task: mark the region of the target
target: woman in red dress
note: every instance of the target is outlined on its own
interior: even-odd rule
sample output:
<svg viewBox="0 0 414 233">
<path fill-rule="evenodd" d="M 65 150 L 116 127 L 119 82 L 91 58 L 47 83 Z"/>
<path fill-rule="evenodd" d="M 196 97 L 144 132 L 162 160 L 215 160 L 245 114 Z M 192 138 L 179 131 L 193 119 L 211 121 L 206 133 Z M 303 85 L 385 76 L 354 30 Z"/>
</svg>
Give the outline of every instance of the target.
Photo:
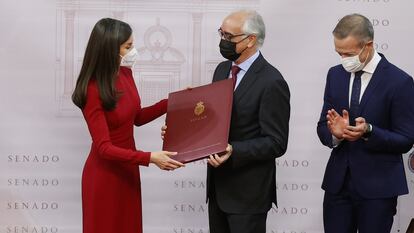
<svg viewBox="0 0 414 233">
<path fill-rule="evenodd" d="M 92 138 L 91 150 L 84 167 L 82 181 L 83 233 L 142 233 L 142 213 L 139 165 L 148 166 L 150 162 L 165 170 L 172 170 L 184 165 L 170 158 L 175 153 L 166 151 L 154 152 L 145 152 L 136 149 L 133 134 L 134 125 L 139 126 L 147 123 L 166 113 L 167 105 L 167 100 L 163 100 L 149 107 L 142 108 L 130 67 L 134 64 L 137 52 L 133 45 L 132 28 L 127 24 L 115 19 L 105 18 L 97 22 L 93 29 L 86 49 L 82 67 L 72 97 L 73 101 L 82 111 Z"/>
</svg>

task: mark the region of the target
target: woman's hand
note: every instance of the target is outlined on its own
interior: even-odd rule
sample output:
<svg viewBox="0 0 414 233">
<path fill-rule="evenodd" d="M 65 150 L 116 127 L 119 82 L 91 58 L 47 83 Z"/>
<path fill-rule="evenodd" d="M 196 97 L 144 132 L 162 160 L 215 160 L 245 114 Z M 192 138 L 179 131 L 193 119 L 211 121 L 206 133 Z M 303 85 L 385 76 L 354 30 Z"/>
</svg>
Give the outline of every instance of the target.
<svg viewBox="0 0 414 233">
<path fill-rule="evenodd" d="M 164 170 L 173 170 L 182 167 L 186 166 L 182 163 L 170 158 L 170 156 L 176 155 L 177 153 L 178 152 L 161 151 L 159 152 L 151 152 L 150 163 L 153 163 L 161 169 Z"/>
</svg>

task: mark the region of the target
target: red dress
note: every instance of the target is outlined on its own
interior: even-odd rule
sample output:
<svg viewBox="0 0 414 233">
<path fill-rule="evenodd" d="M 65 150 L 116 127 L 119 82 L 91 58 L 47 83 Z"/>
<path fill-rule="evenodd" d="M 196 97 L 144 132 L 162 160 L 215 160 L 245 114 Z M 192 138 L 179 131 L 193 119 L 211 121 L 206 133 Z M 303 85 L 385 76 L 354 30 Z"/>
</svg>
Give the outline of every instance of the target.
<svg viewBox="0 0 414 233">
<path fill-rule="evenodd" d="M 150 152 L 136 151 L 133 135 L 134 125 L 142 125 L 151 121 L 164 114 L 167 108 L 167 100 L 163 100 L 152 106 L 145 108 L 141 108 L 139 95 L 132 76 L 132 72 L 129 68 L 121 67 L 116 82 L 117 90 L 122 92 L 115 109 L 111 111 L 105 111 L 102 107 L 95 79 L 90 81 L 87 91 L 87 101 L 83 110 L 83 114 L 88 126 L 92 139 L 91 150 L 84 167 L 82 179 L 83 230 L 84 233 L 142 233 L 142 213 L 139 165 L 148 166 L 150 161 Z"/>
</svg>

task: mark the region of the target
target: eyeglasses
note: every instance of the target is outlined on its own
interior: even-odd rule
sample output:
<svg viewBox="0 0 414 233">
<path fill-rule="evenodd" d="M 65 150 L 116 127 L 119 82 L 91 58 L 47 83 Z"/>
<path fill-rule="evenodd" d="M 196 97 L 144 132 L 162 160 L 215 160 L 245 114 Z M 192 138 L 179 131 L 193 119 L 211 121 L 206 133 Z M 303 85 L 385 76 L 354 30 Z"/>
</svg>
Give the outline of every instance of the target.
<svg viewBox="0 0 414 233">
<path fill-rule="evenodd" d="M 224 31 L 220 28 L 218 29 L 218 33 L 220 37 L 220 38 L 225 40 L 230 41 L 235 37 L 245 35 L 247 34 L 241 34 L 233 35 L 230 33 Z"/>
</svg>

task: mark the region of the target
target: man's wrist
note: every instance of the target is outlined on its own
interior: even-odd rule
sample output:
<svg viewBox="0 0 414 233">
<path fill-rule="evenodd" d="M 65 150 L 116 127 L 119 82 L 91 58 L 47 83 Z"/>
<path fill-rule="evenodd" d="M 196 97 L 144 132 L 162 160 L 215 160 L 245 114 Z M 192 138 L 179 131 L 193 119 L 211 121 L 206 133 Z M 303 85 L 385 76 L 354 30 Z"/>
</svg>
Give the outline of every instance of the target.
<svg viewBox="0 0 414 233">
<path fill-rule="evenodd" d="M 372 132 L 372 125 L 368 123 L 365 123 L 365 129 L 364 133 L 362 137 L 365 139 L 367 139 L 371 136 Z"/>
<path fill-rule="evenodd" d="M 344 139 L 342 138 L 338 138 L 334 135 L 332 135 L 332 144 L 333 148 L 337 147 Z"/>
</svg>

